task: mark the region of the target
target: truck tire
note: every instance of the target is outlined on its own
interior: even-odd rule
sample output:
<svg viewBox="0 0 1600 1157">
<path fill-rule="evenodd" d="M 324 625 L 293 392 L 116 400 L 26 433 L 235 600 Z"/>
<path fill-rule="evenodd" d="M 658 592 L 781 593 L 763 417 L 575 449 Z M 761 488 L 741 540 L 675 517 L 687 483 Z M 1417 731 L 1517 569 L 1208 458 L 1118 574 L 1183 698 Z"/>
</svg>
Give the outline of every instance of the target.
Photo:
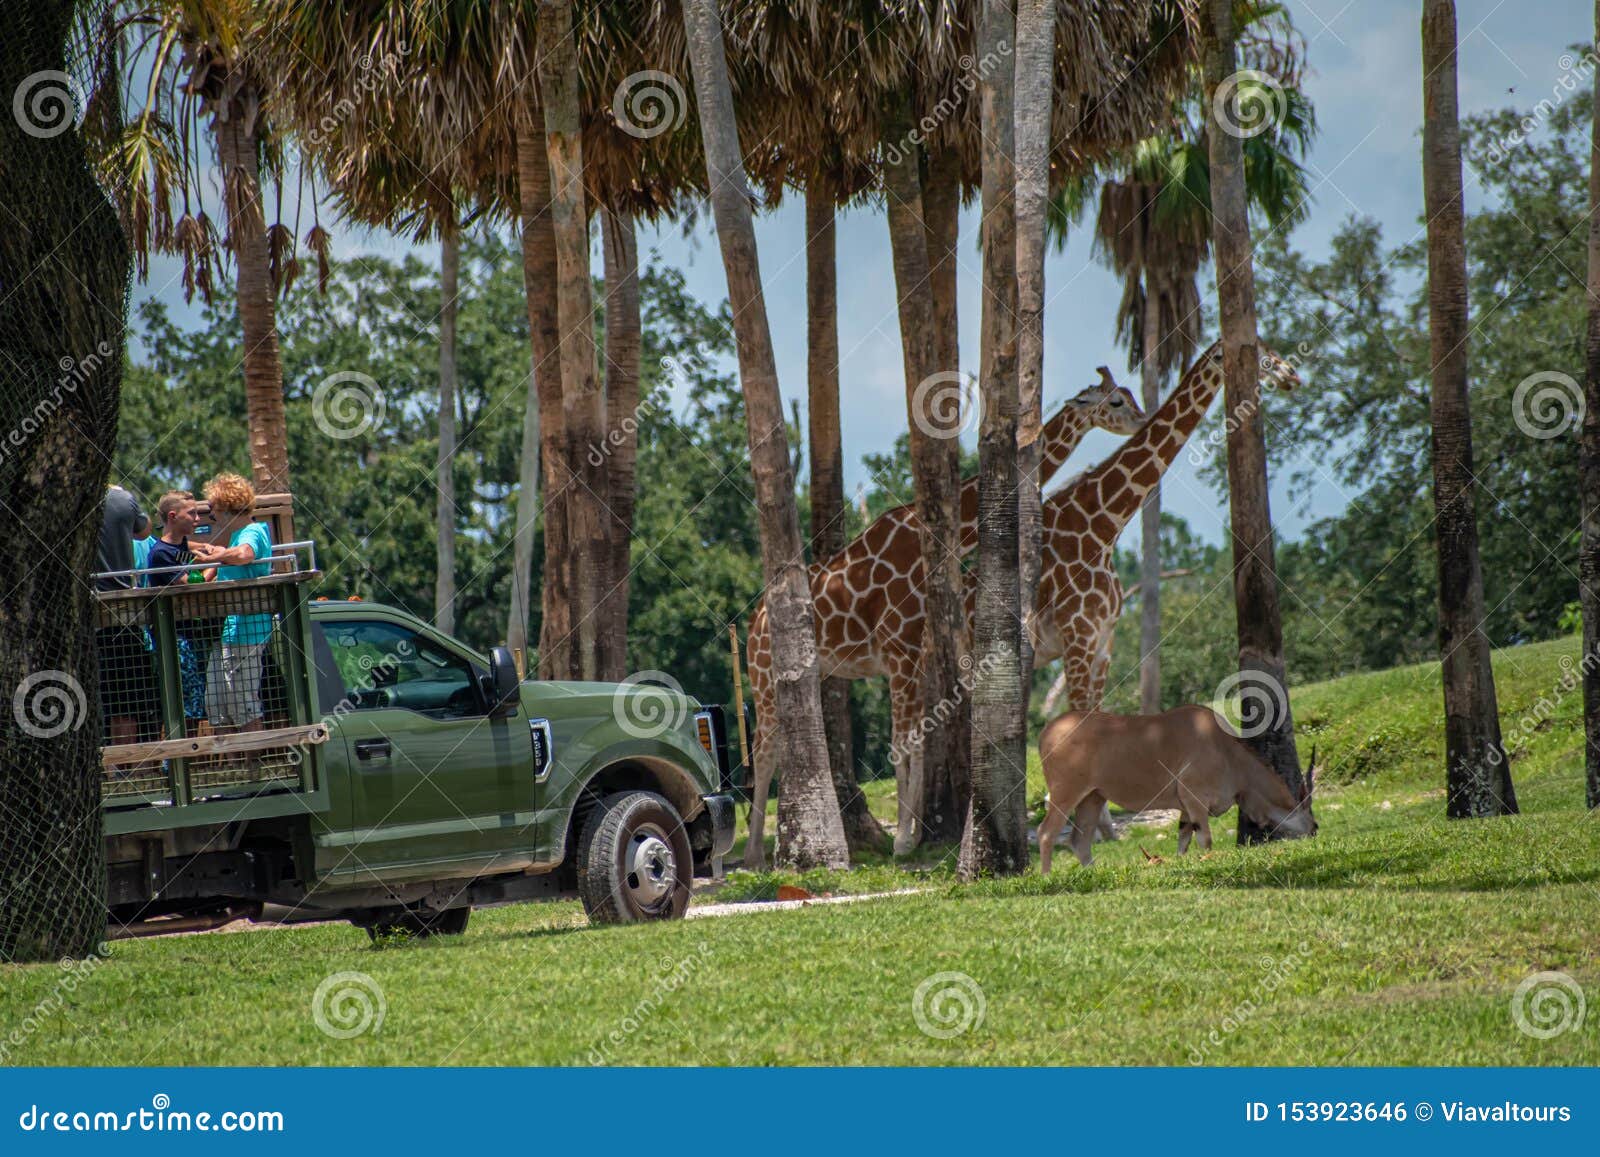
<svg viewBox="0 0 1600 1157">
<path fill-rule="evenodd" d="M 682 918 L 692 893 L 693 860 L 689 836 L 678 813 L 666 799 L 652 792 L 630 791 L 606 797 L 588 818 L 579 842 L 577 869 L 579 895 L 591 924 L 612 924 Z"/>
<path fill-rule="evenodd" d="M 438 912 L 422 912 L 411 910 L 400 910 L 366 925 L 367 934 L 373 941 L 398 936 L 427 938 L 438 935 L 459 935 L 465 933 L 471 913 L 471 907 L 460 907 Z"/>
</svg>

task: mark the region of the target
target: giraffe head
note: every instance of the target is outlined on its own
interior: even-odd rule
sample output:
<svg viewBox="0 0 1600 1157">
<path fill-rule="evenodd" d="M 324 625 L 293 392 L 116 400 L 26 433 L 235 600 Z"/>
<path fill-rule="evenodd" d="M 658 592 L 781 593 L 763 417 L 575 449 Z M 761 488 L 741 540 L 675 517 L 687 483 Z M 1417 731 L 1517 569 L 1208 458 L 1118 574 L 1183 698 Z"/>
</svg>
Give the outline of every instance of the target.
<svg viewBox="0 0 1600 1157">
<path fill-rule="evenodd" d="M 1107 367 L 1102 366 L 1097 368 L 1101 378 L 1100 382 L 1084 390 L 1068 401 L 1067 406 L 1085 414 L 1093 425 L 1119 435 L 1131 435 L 1144 421 L 1145 415 L 1130 392 L 1116 383 Z"/>
<path fill-rule="evenodd" d="M 1303 384 L 1293 365 L 1264 343 L 1257 342 L 1259 381 L 1266 386 L 1286 392 L 1291 392 Z M 1197 358 L 1192 369 L 1197 370 L 1209 369 L 1218 374 L 1222 372 L 1223 343 L 1220 337 Z"/>
<path fill-rule="evenodd" d="M 1258 344 L 1258 357 L 1261 380 L 1264 384 L 1286 392 L 1292 391 L 1303 384 L 1294 366 L 1265 344 Z"/>
</svg>

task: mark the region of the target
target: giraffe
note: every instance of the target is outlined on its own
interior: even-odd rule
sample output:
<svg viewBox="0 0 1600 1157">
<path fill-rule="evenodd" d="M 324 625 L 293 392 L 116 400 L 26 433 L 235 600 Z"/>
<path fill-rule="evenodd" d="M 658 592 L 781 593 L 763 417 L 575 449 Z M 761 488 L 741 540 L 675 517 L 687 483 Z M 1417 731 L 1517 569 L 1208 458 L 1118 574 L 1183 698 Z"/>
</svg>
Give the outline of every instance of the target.
<svg viewBox="0 0 1600 1157">
<path fill-rule="evenodd" d="M 909 737 L 921 721 L 921 666 L 923 606 L 920 520 L 912 503 L 884 512 L 838 555 L 809 568 L 821 673 L 854 679 L 885 675 L 889 677 L 897 781 L 904 802 L 906 782 L 920 782 L 920 746 Z M 1041 430 L 1041 485 L 1058 471 L 1092 425 L 1125 436 L 1137 430 L 1145 417 L 1130 393 L 1115 383 L 1106 367 L 1100 367 L 1101 382 L 1072 397 Z M 774 739 L 776 702 L 764 601 L 753 612 L 747 637 L 747 664 L 757 716 L 753 748 L 755 779 L 745 866 L 754 869 L 763 866 L 765 806 L 777 763 Z M 960 489 L 962 554 L 975 547 L 978 500 L 977 478 L 971 478 Z M 901 831 L 914 822 L 902 806 Z"/>
<path fill-rule="evenodd" d="M 1141 428 L 1100 465 L 1072 480 L 1044 502 L 1041 574 L 1032 629 L 1036 664 L 1063 659 L 1071 710 L 1097 710 L 1102 700 L 1113 632 L 1123 604 L 1123 590 L 1114 566 L 1114 548 L 1118 537 L 1181 449 L 1223 386 L 1222 345 L 1218 340 L 1193 362 L 1172 392 Z M 1262 380 L 1286 392 L 1301 384 L 1292 366 L 1262 344 L 1259 348 Z"/>
</svg>

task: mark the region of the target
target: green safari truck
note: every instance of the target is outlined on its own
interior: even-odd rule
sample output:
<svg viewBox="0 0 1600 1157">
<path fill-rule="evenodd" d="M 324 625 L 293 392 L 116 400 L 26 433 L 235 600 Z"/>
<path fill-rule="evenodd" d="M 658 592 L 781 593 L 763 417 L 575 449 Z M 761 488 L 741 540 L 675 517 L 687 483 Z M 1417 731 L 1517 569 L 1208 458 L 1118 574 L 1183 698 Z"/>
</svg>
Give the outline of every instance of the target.
<svg viewBox="0 0 1600 1157">
<path fill-rule="evenodd" d="M 131 588 L 97 594 L 102 701 L 109 719 L 102 760 L 110 929 L 112 936 L 208 928 L 242 918 L 278 921 L 345 919 L 379 936 L 396 930 L 419 935 L 461 932 L 473 907 L 577 895 L 592 921 L 606 923 L 682 917 L 696 876 L 718 873 L 735 832 L 723 713 L 659 682 L 604 683 L 523 681 L 504 646 L 484 655 L 400 609 L 371 603 L 307 598 L 316 562 L 302 563 L 308 543 L 275 549 L 271 575 L 253 580 Z M 216 670 L 234 623 L 266 624 L 254 710 L 216 727 Z"/>
</svg>

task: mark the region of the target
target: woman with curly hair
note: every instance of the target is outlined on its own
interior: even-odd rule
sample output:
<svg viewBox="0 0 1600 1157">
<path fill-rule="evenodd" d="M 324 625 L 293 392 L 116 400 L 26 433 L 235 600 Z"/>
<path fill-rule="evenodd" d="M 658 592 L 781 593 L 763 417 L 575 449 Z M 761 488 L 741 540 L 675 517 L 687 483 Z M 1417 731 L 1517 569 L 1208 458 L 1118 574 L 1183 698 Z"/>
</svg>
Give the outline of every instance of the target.
<svg viewBox="0 0 1600 1157">
<path fill-rule="evenodd" d="M 219 647 L 212 652 L 206 675 L 206 714 L 215 730 L 222 733 L 263 729 L 261 691 L 263 656 L 274 623 L 270 614 L 233 614 L 226 617 Z M 217 582 L 262 577 L 270 573 L 271 538 L 266 524 L 252 521 L 256 493 L 250 482 L 236 473 L 220 473 L 204 485 L 203 493 L 211 508 L 212 542 L 191 541 L 190 549 L 197 561 L 217 567 Z"/>
</svg>

